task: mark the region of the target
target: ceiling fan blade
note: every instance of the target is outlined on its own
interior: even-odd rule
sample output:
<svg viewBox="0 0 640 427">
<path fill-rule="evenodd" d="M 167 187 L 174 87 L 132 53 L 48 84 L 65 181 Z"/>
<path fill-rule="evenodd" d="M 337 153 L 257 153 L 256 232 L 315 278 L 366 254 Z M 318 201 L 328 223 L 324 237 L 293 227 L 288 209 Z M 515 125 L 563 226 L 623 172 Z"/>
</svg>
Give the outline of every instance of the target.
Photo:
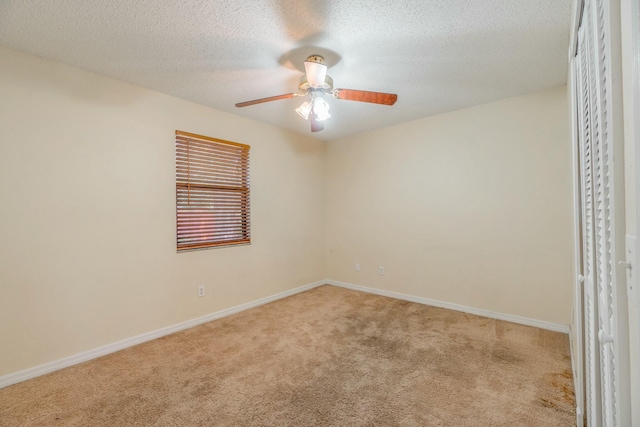
<svg viewBox="0 0 640 427">
<path fill-rule="evenodd" d="M 311 131 L 314 132 L 318 132 L 323 130 L 324 128 L 324 124 L 320 121 L 316 120 L 314 114 L 309 115 L 309 119 L 311 126 Z"/>
<path fill-rule="evenodd" d="M 292 98 L 300 95 L 297 93 L 289 93 L 291 94 L 286 94 L 275 96 L 258 99 L 239 103 L 234 104 L 237 107 L 244 107 L 258 104 L 273 101 Z"/>
<path fill-rule="evenodd" d="M 384 93 L 349 89 L 336 89 L 335 96 L 338 99 L 350 100 L 355 101 L 373 103 L 387 105 L 393 105 L 397 99 L 397 94 Z"/>
</svg>

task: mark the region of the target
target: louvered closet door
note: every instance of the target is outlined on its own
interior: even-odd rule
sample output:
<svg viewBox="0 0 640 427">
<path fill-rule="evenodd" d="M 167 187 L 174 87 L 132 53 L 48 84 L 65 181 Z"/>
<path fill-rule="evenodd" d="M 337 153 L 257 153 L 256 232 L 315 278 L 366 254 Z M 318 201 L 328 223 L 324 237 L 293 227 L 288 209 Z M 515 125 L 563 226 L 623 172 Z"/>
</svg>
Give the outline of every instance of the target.
<svg viewBox="0 0 640 427">
<path fill-rule="evenodd" d="M 583 287 L 584 311 L 585 354 L 587 419 L 592 420 L 601 420 L 600 394 L 600 354 L 597 334 L 599 326 L 597 310 L 595 253 L 594 224 L 593 160 L 592 153 L 590 103 L 590 90 L 587 46 L 590 40 L 585 36 L 586 30 L 584 25 L 579 29 L 578 40 L 579 45 L 576 58 L 576 88 L 578 112 L 576 117 L 579 121 L 578 132 L 578 139 L 580 159 L 581 206 L 583 273 L 584 282 Z M 590 427 L 600 425 L 599 421 L 589 423 Z"/>
<path fill-rule="evenodd" d="M 578 36 L 578 49 L 576 60 L 578 74 L 576 91 L 579 95 L 580 123 L 579 139 L 581 160 L 581 191 L 582 195 L 584 274 L 586 368 L 587 372 L 587 417 L 589 426 L 619 426 L 618 398 L 619 394 L 617 377 L 619 370 L 615 344 L 617 327 L 615 248 L 613 185 L 613 143 L 611 138 L 610 105 L 610 72 L 607 68 L 609 49 L 608 34 L 608 2 L 604 0 L 585 0 L 582 21 Z"/>
<path fill-rule="evenodd" d="M 588 21 L 591 28 L 590 59 L 589 64 L 591 80 L 591 99 L 594 172 L 595 236 L 597 267 L 598 320 L 599 326 L 598 337 L 600 344 L 602 411 L 603 426 L 618 426 L 616 377 L 617 371 L 617 359 L 613 343 L 615 338 L 616 316 L 614 289 L 615 277 L 614 259 L 613 208 L 613 182 L 612 145 L 608 117 L 608 81 L 606 64 L 608 52 L 607 37 L 605 30 L 605 12 L 603 0 L 588 1 Z"/>
</svg>

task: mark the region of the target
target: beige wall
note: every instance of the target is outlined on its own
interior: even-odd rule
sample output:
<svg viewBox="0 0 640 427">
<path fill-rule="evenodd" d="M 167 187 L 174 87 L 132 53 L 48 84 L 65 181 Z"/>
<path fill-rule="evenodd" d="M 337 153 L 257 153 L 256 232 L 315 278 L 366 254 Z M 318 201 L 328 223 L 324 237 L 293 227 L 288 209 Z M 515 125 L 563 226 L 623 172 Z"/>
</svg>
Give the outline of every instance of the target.
<svg viewBox="0 0 640 427">
<path fill-rule="evenodd" d="M 324 143 L 272 127 L 11 50 L 0 49 L 0 302 L 0 376 L 54 360 L 320 280 L 324 275 Z M 175 245 L 175 182 L 174 133 L 176 129 L 251 144 L 252 245 L 176 254 Z M 206 285 L 207 296 L 197 298 L 197 285 Z"/>
<path fill-rule="evenodd" d="M 432 117 L 327 143 L 326 196 L 327 276 L 335 280 L 459 304 L 482 309 L 568 325 L 570 321 L 572 294 L 572 183 L 569 108 L 565 86 L 550 90 Z M 385 266 L 385 276 L 378 276 L 378 266 Z M 356 273 L 354 265 L 361 263 L 361 271 Z"/>
</svg>

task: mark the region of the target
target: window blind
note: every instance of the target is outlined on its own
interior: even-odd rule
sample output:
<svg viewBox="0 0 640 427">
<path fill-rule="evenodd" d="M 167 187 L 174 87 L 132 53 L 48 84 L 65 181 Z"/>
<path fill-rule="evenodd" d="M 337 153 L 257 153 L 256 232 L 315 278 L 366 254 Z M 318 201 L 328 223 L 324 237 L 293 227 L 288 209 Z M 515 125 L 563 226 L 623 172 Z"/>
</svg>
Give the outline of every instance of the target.
<svg viewBox="0 0 640 427">
<path fill-rule="evenodd" d="M 250 146 L 180 131 L 176 131 L 175 153 L 176 161 L 177 251 L 220 246 L 250 243 L 250 199 L 249 176 L 249 154 Z"/>
</svg>

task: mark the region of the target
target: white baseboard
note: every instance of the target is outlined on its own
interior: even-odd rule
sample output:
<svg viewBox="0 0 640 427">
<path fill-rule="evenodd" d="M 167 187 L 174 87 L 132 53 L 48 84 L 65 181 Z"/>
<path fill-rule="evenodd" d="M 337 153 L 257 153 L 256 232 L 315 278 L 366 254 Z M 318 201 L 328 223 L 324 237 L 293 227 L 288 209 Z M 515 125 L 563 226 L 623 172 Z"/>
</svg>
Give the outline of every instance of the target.
<svg viewBox="0 0 640 427">
<path fill-rule="evenodd" d="M 569 326 L 550 322 L 533 319 L 481 309 L 466 306 L 453 303 L 446 302 L 420 297 L 395 292 L 342 282 L 327 279 L 326 283 L 332 285 L 354 290 L 408 301 L 433 306 L 462 312 L 506 321 L 510 322 L 539 328 L 569 334 Z"/>
<path fill-rule="evenodd" d="M 327 281 L 319 281 L 256 300 L 173 325 L 139 335 L 65 358 L 6 375 L 0 377 L 0 388 L 14 384 L 97 358 L 130 347 L 180 331 L 253 308 L 308 290 L 327 283 Z"/>
<path fill-rule="evenodd" d="M 327 284 L 354 290 L 408 301 L 487 317 L 564 333 L 569 333 L 569 326 L 506 314 L 420 297 L 379 289 L 331 280 L 323 280 L 256 300 L 163 328 L 129 338 L 91 350 L 31 368 L 6 375 L 0 377 L 0 388 L 5 387 L 109 354 L 130 347 L 205 323 L 306 291 L 322 285 Z"/>
</svg>

